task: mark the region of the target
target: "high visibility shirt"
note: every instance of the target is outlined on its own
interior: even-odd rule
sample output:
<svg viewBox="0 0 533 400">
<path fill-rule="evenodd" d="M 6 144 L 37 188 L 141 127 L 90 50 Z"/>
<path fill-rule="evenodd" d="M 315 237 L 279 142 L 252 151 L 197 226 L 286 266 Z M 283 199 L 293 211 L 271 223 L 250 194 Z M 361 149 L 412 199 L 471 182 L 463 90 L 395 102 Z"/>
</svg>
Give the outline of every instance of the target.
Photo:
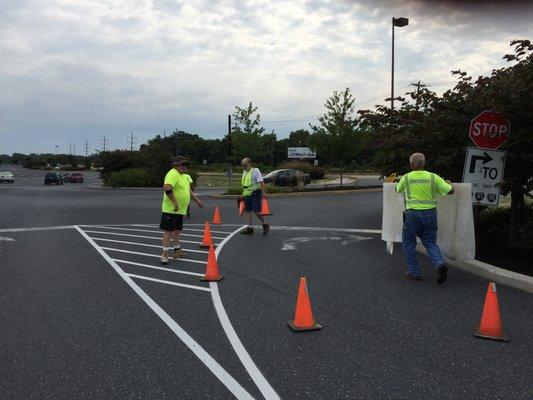
<svg viewBox="0 0 533 400">
<path fill-rule="evenodd" d="M 439 175 L 423 170 L 412 171 L 402 176 L 396 187 L 396 191 L 400 193 L 404 193 L 406 209 L 421 210 L 427 210 L 436 208 L 437 204 L 437 195 L 446 195 L 452 188 L 451 184 L 446 183 Z"/>
<path fill-rule="evenodd" d="M 243 173 L 241 182 L 243 187 L 243 196 L 249 196 L 256 190 L 260 189 L 260 183 L 262 180 L 262 176 L 257 168 L 252 168 L 248 171 L 244 170 Z"/>
<path fill-rule="evenodd" d="M 164 192 L 163 194 L 162 211 L 165 213 L 180 214 L 185 215 L 190 201 L 190 176 L 187 174 L 183 174 L 173 168 L 165 175 L 164 184 L 172 186 L 173 193 L 178 203 L 179 207 L 178 211 L 174 211 L 174 206 L 172 202 Z"/>
</svg>

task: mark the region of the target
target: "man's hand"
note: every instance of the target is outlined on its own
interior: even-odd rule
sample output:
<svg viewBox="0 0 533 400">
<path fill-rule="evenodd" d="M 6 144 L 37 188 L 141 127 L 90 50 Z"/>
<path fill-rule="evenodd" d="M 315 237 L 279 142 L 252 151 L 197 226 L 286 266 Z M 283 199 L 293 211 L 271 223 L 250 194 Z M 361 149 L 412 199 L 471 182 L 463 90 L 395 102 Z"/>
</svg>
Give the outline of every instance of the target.
<svg viewBox="0 0 533 400">
<path fill-rule="evenodd" d="M 197 204 L 199 208 L 203 209 L 204 207 L 203 202 L 201 200 L 197 200 Z"/>
<path fill-rule="evenodd" d="M 176 213 L 179 209 L 179 205 L 177 201 L 175 201 L 174 204 L 174 210 Z"/>
</svg>

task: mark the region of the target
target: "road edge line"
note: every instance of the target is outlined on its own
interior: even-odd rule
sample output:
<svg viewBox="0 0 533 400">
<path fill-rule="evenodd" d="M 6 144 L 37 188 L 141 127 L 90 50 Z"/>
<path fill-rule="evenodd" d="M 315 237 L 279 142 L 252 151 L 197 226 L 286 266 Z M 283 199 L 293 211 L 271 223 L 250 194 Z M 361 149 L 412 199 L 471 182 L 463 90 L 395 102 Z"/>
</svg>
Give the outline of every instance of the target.
<svg viewBox="0 0 533 400">
<path fill-rule="evenodd" d="M 210 282 L 211 294 L 216 311 L 223 329 L 234 350 L 242 364 L 265 399 L 272 400 L 280 400 L 279 396 L 263 375 L 250 356 L 238 336 L 230 321 L 222 302 L 218 288 L 217 282 Z M 217 247 L 215 252 L 217 259 L 225 244 L 235 235 L 247 225 L 242 225 L 223 240 Z"/>
</svg>

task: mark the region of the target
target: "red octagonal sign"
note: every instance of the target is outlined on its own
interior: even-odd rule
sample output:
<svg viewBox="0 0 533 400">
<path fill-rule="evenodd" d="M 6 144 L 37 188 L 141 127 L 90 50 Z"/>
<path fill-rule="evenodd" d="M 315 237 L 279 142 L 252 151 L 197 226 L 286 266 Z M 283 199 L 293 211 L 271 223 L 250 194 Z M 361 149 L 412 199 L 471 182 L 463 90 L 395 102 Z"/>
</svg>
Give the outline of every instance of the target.
<svg viewBox="0 0 533 400">
<path fill-rule="evenodd" d="M 504 116 L 500 112 L 484 111 L 472 120 L 469 131 L 469 136 L 478 148 L 497 149 L 509 139 L 510 124 Z"/>
</svg>

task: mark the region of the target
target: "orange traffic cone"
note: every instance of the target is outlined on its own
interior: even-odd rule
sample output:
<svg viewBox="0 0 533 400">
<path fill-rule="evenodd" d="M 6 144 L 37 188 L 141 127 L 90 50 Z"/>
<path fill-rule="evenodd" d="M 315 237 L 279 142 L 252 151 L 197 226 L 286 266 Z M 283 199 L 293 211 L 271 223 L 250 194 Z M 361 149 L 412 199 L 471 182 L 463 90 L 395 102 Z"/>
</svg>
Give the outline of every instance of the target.
<svg viewBox="0 0 533 400">
<path fill-rule="evenodd" d="M 212 240 L 209 222 L 207 220 L 205 223 L 202 244 L 200 244 L 200 247 L 203 248 L 208 248 L 211 246 L 209 245 L 214 245 Z"/>
<path fill-rule="evenodd" d="M 242 200 L 239 203 L 239 215 L 242 216 L 245 210 L 245 203 L 244 199 L 240 199 Z"/>
<path fill-rule="evenodd" d="M 300 281 L 294 320 L 286 322 L 292 330 L 296 332 L 305 331 L 316 330 L 321 329 L 321 325 L 317 324 L 313 317 L 311 306 L 306 283 L 306 278 L 302 277 Z"/>
<path fill-rule="evenodd" d="M 201 281 L 219 281 L 223 279 L 219 272 L 215 252 L 213 245 L 209 246 L 209 252 L 207 266 L 205 275 L 201 279 Z"/>
<path fill-rule="evenodd" d="M 221 224 L 221 220 L 219 210 L 217 206 L 215 209 L 213 220 L 213 224 Z"/>
<path fill-rule="evenodd" d="M 495 283 L 490 282 L 488 286 L 486 297 L 480 323 L 474 334 L 475 337 L 502 341 L 506 341 L 508 340 L 503 330 L 503 326 L 501 320 L 498 300 L 497 296 Z"/>
<path fill-rule="evenodd" d="M 270 211 L 267 199 L 263 197 L 262 200 L 262 205 L 260 215 L 264 216 L 268 216 L 273 215 Z"/>
</svg>

